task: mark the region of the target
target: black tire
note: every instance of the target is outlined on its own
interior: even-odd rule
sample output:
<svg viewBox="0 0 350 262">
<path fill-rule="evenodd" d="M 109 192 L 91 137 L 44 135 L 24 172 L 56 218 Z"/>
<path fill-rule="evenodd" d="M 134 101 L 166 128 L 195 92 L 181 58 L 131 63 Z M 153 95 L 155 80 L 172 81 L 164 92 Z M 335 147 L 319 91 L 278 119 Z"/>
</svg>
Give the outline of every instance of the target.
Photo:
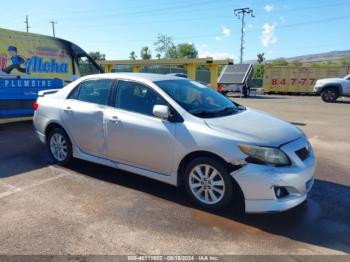
<svg viewBox="0 0 350 262">
<path fill-rule="evenodd" d="M 336 101 L 339 96 L 338 90 L 337 89 L 333 87 L 328 87 L 330 88 L 325 88 L 321 93 L 321 97 L 324 102 L 328 103 L 332 103 Z"/>
<path fill-rule="evenodd" d="M 243 96 L 246 98 L 250 96 L 250 87 L 243 87 L 243 91 L 242 89 L 243 93 Z"/>
<path fill-rule="evenodd" d="M 64 166 L 66 165 L 73 159 L 72 146 L 71 142 L 68 136 L 65 131 L 61 128 L 54 128 L 54 129 L 50 131 L 47 140 L 47 146 L 52 158 L 56 161 L 55 162 L 59 164 Z M 67 155 L 63 158 L 65 159 L 58 158 L 53 152 L 52 146 L 51 142 L 54 136 L 54 135 L 58 135 L 63 138 L 65 142 Z"/>
<path fill-rule="evenodd" d="M 187 165 L 184 170 L 183 185 L 186 192 L 190 199 L 193 203 L 202 207 L 208 210 L 216 210 L 224 208 L 231 203 L 234 193 L 235 188 L 231 177 L 230 176 L 224 163 L 215 159 L 207 157 L 201 157 L 191 160 Z M 214 168 L 221 174 L 220 181 L 223 181 L 224 185 L 224 192 L 221 200 L 215 203 L 205 203 L 198 199 L 194 194 L 191 188 L 191 174 L 195 167 L 201 166 L 199 165 L 208 165 Z"/>
</svg>

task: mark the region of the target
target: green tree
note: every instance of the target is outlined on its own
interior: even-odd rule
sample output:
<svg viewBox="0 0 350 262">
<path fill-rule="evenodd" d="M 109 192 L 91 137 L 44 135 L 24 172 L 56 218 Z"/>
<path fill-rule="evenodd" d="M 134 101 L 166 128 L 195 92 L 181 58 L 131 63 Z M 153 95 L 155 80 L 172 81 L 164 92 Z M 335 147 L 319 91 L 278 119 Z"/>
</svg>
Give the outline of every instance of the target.
<svg viewBox="0 0 350 262">
<path fill-rule="evenodd" d="M 94 60 L 96 61 L 101 60 L 106 60 L 105 54 L 101 53 L 98 51 L 91 51 L 90 53 L 89 51 L 89 56 Z"/>
<path fill-rule="evenodd" d="M 271 63 L 271 65 L 276 66 L 286 66 L 288 65 L 288 61 L 284 58 L 280 58 L 273 60 Z"/>
<path fill-rule="evenodd" d="M 158 34 L 157 39 L 157 40 L 154 44 L 156 48 L 155 49 L 156 52 L 162 55 L 167 58 L 171 58 L 170 57 L 166 57 L 170 54 L 172 54 L 173 53 L 169 51 L 175 47 L 174 43 L 171 37 L 170 37 L 165 34 Z"/>
<path fill-rule="evenodd" d="M 178 58 L 178 55 L 176 46 L 172 46 L 174 47 L 169 48 L 166 53 L 165 56 L 165 58 L 171 58 L 173 59 Z"/>
<path fill-rule="evenodd" d="M 300 61 L 298 60 L 294 60 L 290 62 L 290 65 L 297 66 L 298 67 L 303 65 L 304 64 Z"/>
<path fill-rule="evenodd" d="M 259 65 L 254 65 L 254 69 L 253 76 L 254 79 L 263 79 L 264 75 L 264 65 L 262 64 L 257 64 Z"/>
<path fill-rule="evenodd" d="M 146 46 L 142 48 L 140 54 L 140 55 L 143 60 L 147 60 L 151 59 L 152 55 L 151 56 L 151 52 L 148 46 Z"/>
<path fill-rule="evenodd" d="M 137 57 L 135 52 L 133 51 L 132 51 L 129 56 L 129 59 L 132 60 L 136 60 Z"/>
<path fill-rule="evenodd" d="M 178 59 L 179 58 L 197 58 L 198 56 L 198 52 L 196 48 L 193 44 L 185 43 L 181 43 L 176 46 L 176 51 Z"/>
<path fill-rule="evenodd" d="M 159 59 L 161 59 L 161 54 L 159 53 L 157 53 L 156 57 Z"/>
<path fill-rule="evenodd" d="M 257 60 L 258 64 L 262 64 L 265 60 L 264 54 L 265 55 L 264 53 L 258 53 L 257 56 Z"/>
</svg>

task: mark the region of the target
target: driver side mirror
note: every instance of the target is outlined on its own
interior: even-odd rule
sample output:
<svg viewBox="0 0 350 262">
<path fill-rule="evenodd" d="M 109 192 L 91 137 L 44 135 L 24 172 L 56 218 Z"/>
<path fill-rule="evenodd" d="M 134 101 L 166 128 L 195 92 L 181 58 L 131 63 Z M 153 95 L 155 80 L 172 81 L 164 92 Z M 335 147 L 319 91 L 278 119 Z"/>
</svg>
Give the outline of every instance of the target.
<svg viewBox="0 0 350 262">
<path fill-rule="evenodd" d="M 153 108 L 153 115 L 159 118 L 164 120 L 169 118 L 170 114 L 170 110 L 168 106 L 164 105 L 155 105 Z"/>
</svg>

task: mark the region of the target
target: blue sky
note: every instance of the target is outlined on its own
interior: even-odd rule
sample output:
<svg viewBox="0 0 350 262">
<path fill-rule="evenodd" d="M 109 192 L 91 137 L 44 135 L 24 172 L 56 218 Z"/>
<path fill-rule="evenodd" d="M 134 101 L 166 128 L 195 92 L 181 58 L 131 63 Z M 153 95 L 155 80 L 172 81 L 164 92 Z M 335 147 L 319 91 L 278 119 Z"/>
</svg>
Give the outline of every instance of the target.
<svg viewBox="0 0 350 262">
<path fill-rule="evenodd" d="M 165 34 L 172 36 L 175 43 L 188 42 L 195 44 L 201 57 L 210 56 L 221 58 L 231 57 L 238 61 L 240 44 L 240 21 L 233 14 L 234 8 L 249 7 L 254 10 L 255 18 L 247 17 L 246 22 L 246 39 L 244 59 L 255 59 L 258 52 L 265 52 L 267 59 L 292 56 L 338 50 L 350 50 L 349 26 L 350 22 L 350 0 L 249 0 L 245 1 L 237 0 L 136 0 L 132 1 L 112 0 L 94 0 L 26 1 L 18 0 L 16 1 L 3 1 L 0 27 L 23 31 L 25 30 L 25 15 L 29 15 L 30 27 L 30 32 L 52 35 L 52 30 L 48 20 L 54 20 L 58 22 L 56 26 L 56 36 L 69 40 L 77 44 L 87 51 L 100 51 L 106 54 L 107 59 L 128 59 L 129 53 L 133 50 L 138 54 L 142 46 L 149 46 L 152 50 L 158 33 Z M 153 57 L 157 54 L 153 51 Z"/>
</svg>

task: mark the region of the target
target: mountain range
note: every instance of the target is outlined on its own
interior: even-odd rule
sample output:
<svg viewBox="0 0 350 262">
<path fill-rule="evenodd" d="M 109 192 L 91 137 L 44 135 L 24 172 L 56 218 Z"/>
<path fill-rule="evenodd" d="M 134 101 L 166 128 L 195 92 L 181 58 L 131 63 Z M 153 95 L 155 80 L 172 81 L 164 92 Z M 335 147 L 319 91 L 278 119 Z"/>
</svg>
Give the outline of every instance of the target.
<svg viewBox="0 0 350 262">
<path fill-rule="evenodd" d="M 287 57 L 283 59 L 285 59 L 289 62 L 291 62 L 297 60 L 303 63 L 312 62 L 320 62 L 332 60 L 349 59 L 350 59 L 350 50 L 345 50 L 343 51 L 334 51 L 322 53 L 305 55 L 296 56 L 292 57 Z M 256 60 L 249 60 L 245 62 L 248 63 L 256 63 Z M 270 59 L 272 60 L 267 60 L 267 62 L 270 62 L 276 59 Z"/>
</svg>

